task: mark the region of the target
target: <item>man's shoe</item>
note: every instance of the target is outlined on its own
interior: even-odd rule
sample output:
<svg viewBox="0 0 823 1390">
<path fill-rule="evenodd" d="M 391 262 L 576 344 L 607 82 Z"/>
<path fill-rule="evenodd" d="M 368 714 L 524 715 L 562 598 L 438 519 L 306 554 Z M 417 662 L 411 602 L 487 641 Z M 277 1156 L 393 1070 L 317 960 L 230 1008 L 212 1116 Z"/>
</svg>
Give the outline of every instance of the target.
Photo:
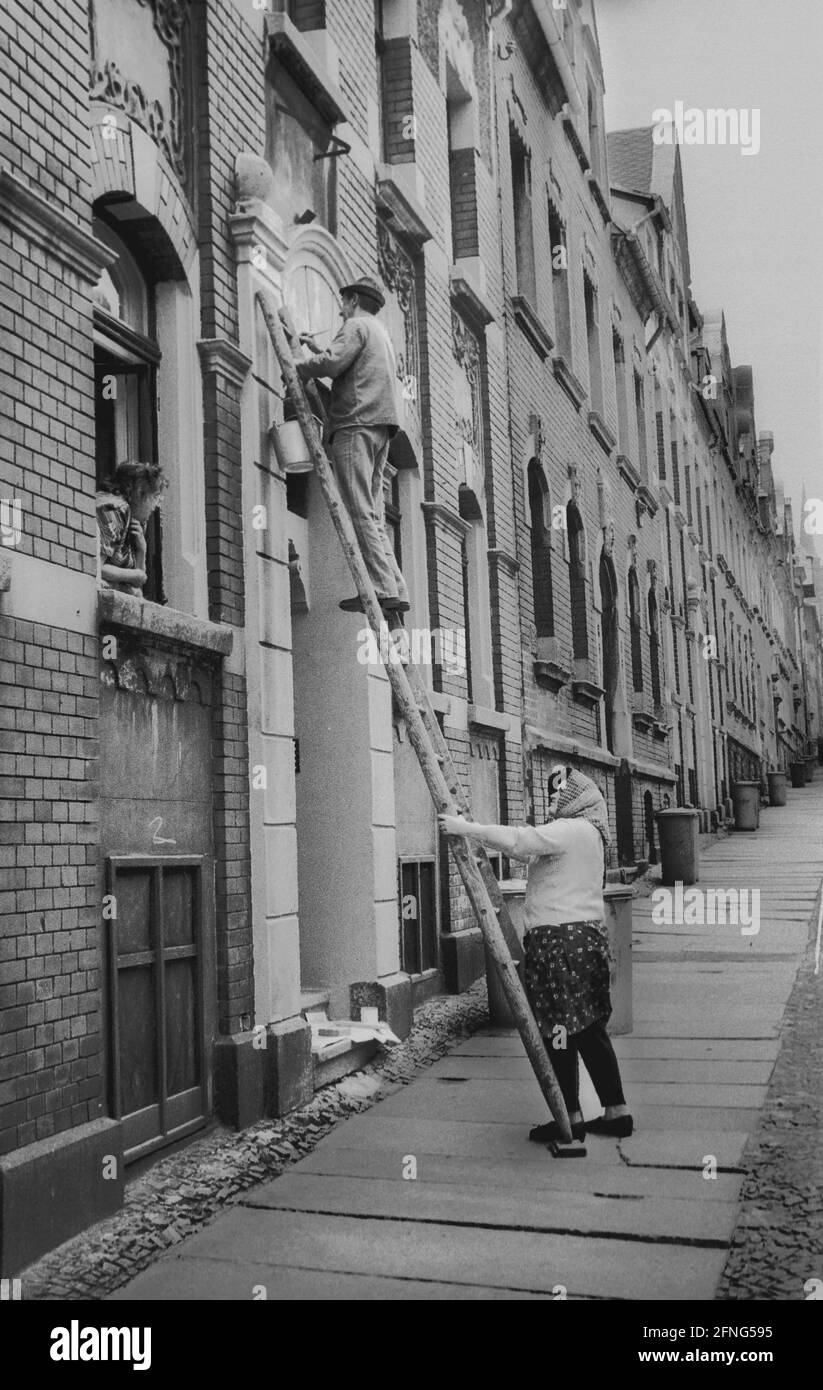
<svg viewBox="0 0 823 1390">
<path fill-rule="evenodd" d="M 410 611 L 410 601 L 399 597 L 380 598 L 381 607 L 387 612 L 400 612 L 402 613 Z"/>
<path fill-rule="evenodd" d="M 346 612 L 355 612 L 364 613 L 364 608 L 362 602 L 359 596 L 355 595 L 354 597 L 345 599 L 339 602 L 339 608 Z"/>
<path fill-rule="evenodd" d="M 587 1121 L 586 1125 L 589 1132 L 619 1138 L 629 1137 L 633 1132 L 633 1116 L 628 1114 L 608 1119 L 603 1116 Z"/>
</svg>

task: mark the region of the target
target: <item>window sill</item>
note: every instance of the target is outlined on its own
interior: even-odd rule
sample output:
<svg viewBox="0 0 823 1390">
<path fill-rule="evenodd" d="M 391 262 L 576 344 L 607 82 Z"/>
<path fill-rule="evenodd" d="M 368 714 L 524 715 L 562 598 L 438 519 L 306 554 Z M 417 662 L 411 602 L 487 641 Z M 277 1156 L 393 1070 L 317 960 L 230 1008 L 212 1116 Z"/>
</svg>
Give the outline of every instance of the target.
<svg viewBox="0 0 823 1390">
<path fill-rule="evenodd" d="M 494 314 L 479 292 L 471 283 L 467 275 L 456 265 L 452 265 L 450 272 L 450 292 L 452 303 L 474 323 L 483 327 L 494 321 Z"/>
<path fill-rule="evenodd" d="M 574 679 L 571 683 L 572 696 L 575 702 L 590 708 L 596 707 L 605 695 L 605 690 L 593 682 L 585 679 Z"/>
<path fill-rule="evenodd" d="M 285 13 L 278 12 L 266 14 L 266 34 L 271 51 L 283 65 L 319 112 L 332 125 L 351 121 L 351 116 L 344 98 L 336 83 L 332 81 L 316 51 Z"/>
<path fill-rule="evenodd" d="M 638 505 L 642 506 L 651 518 L 655 515 L 659 508 L 659 502 L 652 491 L 644 484 L 638 481 L 637 494 L 637 499 Z"/>
<path fill-rule="evenodd" d="M 433 237 L 434 233 L 425 208 L 402 185 L 395 166 L 384 164 L 378 166 L 376 181 L 376 199 L 378 210 L 383 214 L 392 230 L 401 235 L 418 250 Z"/>
<path fill-rule="evenodd" d="M 467 719 L 470 726 L 501 732 L 508 732 L 512 725 L 512 716 L 504 713 L 470 703 L 467 708 Z"/>
<path fill-rule="evenodd" d="M 606 454 L 610 455 L 617 442 L 616 437 L 608 427 L 599 412 L 593 410 L 588 413 L 588 421 L 590 430 Z"/>
<path fill-rule="evenodd" d="M 109 626 L 138 633 L 201 653 L 209 653 L 215 658 L 227 657 L 231 652 L 234 638 L 232 630 L 226 626 L 209 622 L 116 590 L 103 588 L 98 591 L 98 621 Z"/>
<path fill-rule="evenodd" d="M 618 454 L 616 460 L 618 471 L 620 475 L 628 485 L 633 494 L 637 494 L 641 479 L 639 471 L 635 466 L 629 457 L 624 454 Z"/>
<path fill-rule="evenodd" d="M 610 224 L 612 220 L 610 207 L 597 179 L 590 172 L 588 176 L 589 180 L 590 191 L 599 210 L 606 226 Z"/>
<path fill-rule="evenodd" d="M 536 659 L 533 663 L 533 667 L 535 679 L 539 685 L 547 687 L 551 692 L 556 694 L 564 686 L 568 684 L 572 674 L 571 670 L 557 662 L 550 660 L 544 660 Z"/>
<path fill-rule="evenodd" d="M 587 399 L 587 391 L 561 355 L 556 355 L 553 359 L 552 364 L 553 374 L 572 401 L 575 407 L 579 411 L 583 402 Z"/>
<path fill-rule="evenodd" d="M 564 131 L 573 149 L 581 169 L 585 174 L 589 171 L 591 166 L 587 153 L 577 131 L 574 121 L 570 116 L 566 116 L 563 121 Z"/>
<path fill-rule="evenodd" d="M 519 327 L 540 357 L 544 361 L 548 358 L 554 347 L 554 342 L 539 316 L 528 299 L 521 295 L 516 295 L 511 298 L 514 315 Z"/>
</svg>

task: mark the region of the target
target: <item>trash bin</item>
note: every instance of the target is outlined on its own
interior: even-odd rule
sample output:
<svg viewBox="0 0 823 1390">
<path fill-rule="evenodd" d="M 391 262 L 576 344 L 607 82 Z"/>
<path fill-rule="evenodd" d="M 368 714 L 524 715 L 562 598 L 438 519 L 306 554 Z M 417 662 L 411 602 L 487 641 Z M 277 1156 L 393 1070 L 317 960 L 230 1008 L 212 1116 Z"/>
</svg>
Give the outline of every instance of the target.
<svg viewBox="0 0 823 1390">
<path fill-rule="evenodd" d="M 604 890 L 604 919 L 608 932 L 612 958 L 610 974 L 610 990 L 612 1006 L 612 1014 L 608 1024 L 608 1033 L 613 1034 L 623 1034 L 631 1032 L 633 1024 L 632 984 L 632 901 L 634 893 L 631 885 L 616 884 L 607 886 Z"/>
<path fill-rule="evenodd" d="M 678 807 L 660 811 L 656 813 L 660 846 L 661 866 L 661 883 L 671 885 L 680 882 L 686 885 L 696 883 L 699 877 L 699 858 L 698 835 L 699 816 L 696 809 Z"/>
<path fill-rule="evenodd" d="M 515 1028 L 516 1024 L 503 989 L 496 967 L 484 943 L 490 1024 L 495 1027 L 506 1028 Z M 524 933 L 524 907 L 526 887 L 526 879 L 502 880 L 499 885 L 515 931 L 522 945 Z M 522 953 L 518 965 L 518 971 L 522 983 L 524 975 Z"/>
<path fill-rule="evenodd" d="M 756 830 L 759 825 L 759 812 L 760 790 L 759 782 L 747 781 L 739 781 L 732 784 L 732 797 L 734 809 L 735 830 Z"/>
<path fill-rule="evenodd" d="M 813 782 L 815 761 L 813 757 L 810 757 L 804 760 L 805 784 L 808 785 Z"/>
<path fill-rule="evenodd" d="M 805 786 L 805 763 L 797 761 L 790 764 L 789 770 L 792 788 L 797 789 Z"/>
<path fill-rule="evenodd" d="M 770 805 L 774 807 L 785 806 L 787 801 L 787 777 L 785 772 L 776 771 L 767 773 Z"/>
</svg>

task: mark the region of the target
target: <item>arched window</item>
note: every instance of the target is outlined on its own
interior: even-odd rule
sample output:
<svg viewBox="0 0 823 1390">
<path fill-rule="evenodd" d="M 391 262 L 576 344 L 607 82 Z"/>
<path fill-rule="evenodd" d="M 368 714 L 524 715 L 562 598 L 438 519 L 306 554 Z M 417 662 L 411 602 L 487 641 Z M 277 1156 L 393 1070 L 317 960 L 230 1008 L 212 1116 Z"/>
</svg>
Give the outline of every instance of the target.
<svg viewBox="0 0 823 1390">
<path fill-rule="evenodd" d="M 582 521 L 579 511 L 573 501 L 567 504 L 567 530 L 569 550 L 570 586 L 573 651 L 574 658 L 587 658 L 589 653 L 588 640 L 584 534 Z"/>
<path fill-rule="evenodd" d="M 471 702 L 493 709 L 495 698 L 494 691 L 490 593 L 488 559 L 488 541 L 483 508 L 476 494 L 467 485 L 460 485 L 458 492 L 458 507 L 460 516 L 469 524 L 462 543 L 462 565 L 468 698 Z"/>
<path fill-rule="evenodd" d="M 655 589 L 651 586 L 648 596 L 648 609 L 650 652 L 650 669 L 653 703 L 657 706 L 661 705 L 660 651 L 659 627 L 658 618 L 658 609 Z"/>
<path fill-rule="evenodd" d="M 629 570 L 629 593 L 631 649 L 633 687 L 635 691 L 642 692 L 643 688 L 643 670 L 641 636 L 640 594 L 636 568 L 633 564 Z"/>
<path fill-rule="evenodd" d="M 549 514 L 549 497 L 548 488 L 542 468 L 536 459 L 531 459 L 528 468 L 528 489 L 531 524 L 531 552 L 534 616 L 538 638 L 554 636 L 553 598 Z"/>
<path fill-rule="evenodd" d="M 613 561 L 603 550 L 600 557 L 599 576 L 603 662 L 603 685 L 605 693 L 605 724 L 606 744 L 609 751 L 615 752 L 615 720 L 614 715 L 618 681 L 619 657 L 619 647 L 617 613 L 617 583 Z"/>
<path fill-rule="evenodd" d="M 134 256 L 119 236 L 102 220 L 94 219 L 94 235 L 119 257 L 109 270 L 104 270 L 93 292 L 94 314 L 95 420 L 96 430 L 96 479 L 98 488 L 103 488 L 119 463 L 126 461 L 154 462 L 157 458 L 157 414 L 156 371 L 162 355 L 156 340 L 156 320 L 153 288 Z M 160 513 L 154 512 L 146 529 L 147 550 L 145 598 L 164 603 L 162 572 Z"/>
</svg>

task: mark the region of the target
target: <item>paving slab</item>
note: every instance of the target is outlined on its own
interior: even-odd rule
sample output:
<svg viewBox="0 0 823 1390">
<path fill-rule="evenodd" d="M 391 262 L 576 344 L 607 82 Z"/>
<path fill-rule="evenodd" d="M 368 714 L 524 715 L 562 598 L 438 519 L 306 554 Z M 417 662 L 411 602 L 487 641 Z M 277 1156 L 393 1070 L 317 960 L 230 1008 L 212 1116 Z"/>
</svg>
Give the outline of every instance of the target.
<svg viewBox="0 0 823 1390">
<path fill-rule="evenodd" d="M 649 1239 L 725 1248 L 734 1228 L 738 1206 L 733 1202 L 694 1203 L 690 1200 L 661 1197 L 654 1192 L 654 1177 L 649 1178 L 650 1193 L 615 1196 L 569 1191 L 562 1194 L 546 1189 L 513 1188 L 446 1184 L 306 1173 L 294 1171 L 245 1195 L 242 1204 L 249 1207 L 435 1223 L 462 1226 Z"/>
<path fill-rule="evenodd" d="M 551 1301 L 557 1295 L 476 1285 L 374 1276 L 349 1273 L 233 1263 L 226 1260 L 182 1258 L 161 1261 L 112 1295 L 107 1301 L 340 1301 Z"/>
<path fill-rule="evenodd" d="M 728 1060 L 764 1059 L 773 1065 L 779 1052 L 780 1043 L 778 1038 L 761 1039 L 751 1038 L 736 1039 L 714 1038 L 673 1038 L 664 1036 L 648 1038 L 631 1034 L 612 1036 L 612 1043 L 619 1059 L 682 1059 L 705 1058 Z"/>
<path fill-rule="evenodd" d="M 332 1149 L 360 1146 L 394 1155 L 400 1160 L 405 1155 L 423 1153 L 453 1155 L 458 1158 L 514 1159 L 519 1163 L 549 1167 L 567 1162 L 553 1158 L 546 1148 L 528 1141 L 528 1125 L 521 1122 L 515 1124 L 479 1122 L 453 1123 L 447 1120 L 387 1116 L 373 1110 L 362 1115 L 352 1117 L 322 1139 L 315 1152 L 327 1152 Z M 622 1161 L 615 1142 L 600 1140 L 597 1163 L 619 1165 Z"/>
<path fill-rule="evenodd" d="M 583 1161 L 552 1160 L 550 1164 L 539 1161 L 526 1164 L 522 1159 L 460 1157 L 450 1154 L 414 1153 L 416 1181 L 476 1187 L 486 1186 L 562 1193 L 571 1191 L 616 1196 L 652 1195 L 707 1203 L 737 1201 L 743 1179 L 737 1174 L 721 1173 L 711 1182 L 703 1179 L 701 1170 L 656 1169 L 654 1173 L 622 1163 L 597 1162 L 605 1146 L 589 1142 L 587 1158 Z M 376 1148 L 319 1148 L 300 1163 L 299 1172 L 304 1173 L 408 1181 L 408 1156 Z"/>
<path fill-rule="evenodd" d="M 572 1294 L 614 1298 L 710 1300 L 725 1259 L 724 1250 L 623 1239 L 590 1240 L 584 1237 L 496 1229 L 493 1240 L 486 1229 L 395 1220 L 388 1221 L 235 1207 L 187 1242 L 186 1259 L 210 1258 L 234 1264 L 318 1270 L 423 1279 L 549 1293 L 561 1284 Z"/>
<path fill-rule="evenodd" d="M 742 1171 L 742 1158 L 750 1130 L 726 1130 L 690 1128 L 682 1131 L 648 1129 L 616 1143 L 622 1160 L 630 1164 L 657 1167 L 669 1167 L 703 1171 L 706 1157 L 713 1156 L 719 1170 Z M 594 1138 L 586 1141 L 598 1162 L 603 1160 Z M 601 1144 L 615 1141 L 599 1140 Z"/>
<path fill-rule="evenodd" d="M 477 1120 L 481 1115 L 485 1122 L 520 1123 L 529 1126 L 540 1122 L 540 1117 L 547 1112 L 536 1078 L 491 1086 L 479 1081 L 421 1080 L 381 1102 L 376 1110 L 385 1116 L 427 1119 L 438 1118 L 456 1123 Z M 631 1102 L 637 1128 L 663 1128 L 682 1129 L 691 1127 L 719 1131 L 747 1128 L 758 1114 L 757 1107 L 731 1109 L 727 1103 L 712 1105 L 708 1100 L 701 1104 L 673 1104 L 671 1094 L 672 1087 L 653 1087 L 654 1099 L 649 1105 Z"/>
<path fill-rule="evenodd" d="M 728 1085 L 735 1089 L 745 1086 L 766 1086 L 772 1069 L 770 1062 L 685 1060 L 657 1061 L 644 1059 L 640 1062 L 628 1060 L 620 1066 L 624 1081 L 634 1080 L 639 1083 L 659 1083 Z M 524 1052 L 521 1057 L 451 1056 L 442 1059 L 427 1070 L 430 1077 L 500 1080 L 522 1080 L 530 1074 L 530 1064 Z M 753 1097 L 748 1103 L 759 1103 Z"/>
<path fill-rule="evenodd" d="M 647 1039 L 631 1034 L 611 1034 L 611 1041 L 619 1058 L 711 1058 L 735 1060 L 765 1060 L 773 1062 L 777 1056 L 780 1045 L 778 1039 L 727 1039 L 661 1038 Z M 493 1057 L 526 1057 L 519 1035 L 512 1032 L 493 1036 L 483 1033 L 469 1039 L 449 1054 L 451 1058 L 476 1056 Z"/>
</svg>

